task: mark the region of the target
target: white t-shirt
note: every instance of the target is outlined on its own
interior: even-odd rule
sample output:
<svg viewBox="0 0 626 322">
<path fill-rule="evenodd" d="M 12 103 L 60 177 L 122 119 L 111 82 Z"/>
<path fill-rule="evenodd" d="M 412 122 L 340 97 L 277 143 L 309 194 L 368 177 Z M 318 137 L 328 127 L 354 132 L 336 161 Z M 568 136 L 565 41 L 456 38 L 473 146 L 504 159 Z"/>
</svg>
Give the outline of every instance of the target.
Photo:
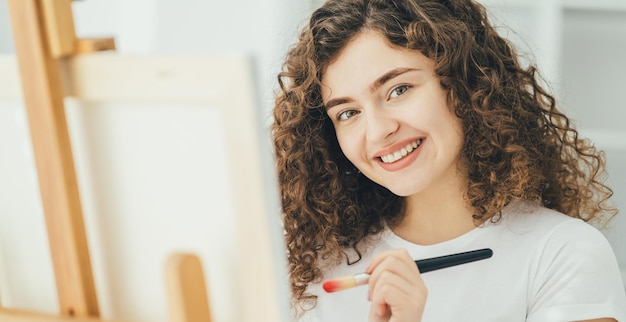
<svg viewBox="0 0 626 322">
<path fill-rule="evenodd" d="M 467 321 L 542 321 L 570 321 L 610 317 L 626 322 L 626 294 L 614 253 L 604 236 L 596 229 L 587 223 L 548 209 L 520 203 L 504 209 L 501 221 L 495 224 L 487 223 L 455 239 L 428 246 L 416 245 L 400 238 L 388 229 L 373 238 L 376 242 L 375 248 L 363 254 L 363 258 L 354 265 L 344 263 L 328 272 L 325 278 L 335 278 L 362 273 L 374 255 L 388 249 L 405 248 L 415 260 L 484 248 L 492 248 L 493 254 L 492 258 L 421 274 L 429 291 L 422 322 Z M 367 322 L 370 304 L 367 299 L 367 285 L 329 294 L 323 291 L 321 284 L 310 284 L 308 291 L 318 296 L 317 306 L 301 315 L 300 322 Z"/>
</svg>

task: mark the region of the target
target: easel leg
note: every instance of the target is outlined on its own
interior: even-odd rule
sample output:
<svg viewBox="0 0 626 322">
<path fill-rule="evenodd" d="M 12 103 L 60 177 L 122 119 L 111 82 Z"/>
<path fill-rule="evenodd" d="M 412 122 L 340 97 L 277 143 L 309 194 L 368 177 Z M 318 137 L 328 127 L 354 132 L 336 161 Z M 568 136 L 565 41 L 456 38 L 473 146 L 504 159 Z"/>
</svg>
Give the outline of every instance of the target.
<svg viewBox="0 0 626 322">
<path fill-rule="evenodd" d="M 27 111 L 42 200 L 47 226 L 61 312 L 62 316 L 98 316 L 99 312 L 83 221 L 80 199 L 75 175 L 70 142 L 65 118 L 64 99 L 59 62 L 52 54 L 47 44 L 50 40 L 46 36 L 41 0 L 8 0 L 25 104 Z"/>
</svg>

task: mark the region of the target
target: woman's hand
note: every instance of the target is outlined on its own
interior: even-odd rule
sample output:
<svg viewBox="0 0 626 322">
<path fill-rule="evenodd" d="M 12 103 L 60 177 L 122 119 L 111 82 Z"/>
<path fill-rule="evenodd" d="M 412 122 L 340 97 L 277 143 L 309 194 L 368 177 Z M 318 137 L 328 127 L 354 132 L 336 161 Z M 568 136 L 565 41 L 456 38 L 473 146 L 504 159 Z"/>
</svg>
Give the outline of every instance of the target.
<svg viewBox="0 0 626 322">
<path fill-rule="evenodd" d="M 366 273 L 370 274 L 368 295 L 371 305 L 369 316 L 369 322 L 402 322 L 406 321 L 417 322 L 421 321 L 423 311 L 427 297 L 427 290 L 422 280 L 417 266 L 406 250 L 398 249 L 381 253 L 375 257 L 366 269 Z"/>
</svg>

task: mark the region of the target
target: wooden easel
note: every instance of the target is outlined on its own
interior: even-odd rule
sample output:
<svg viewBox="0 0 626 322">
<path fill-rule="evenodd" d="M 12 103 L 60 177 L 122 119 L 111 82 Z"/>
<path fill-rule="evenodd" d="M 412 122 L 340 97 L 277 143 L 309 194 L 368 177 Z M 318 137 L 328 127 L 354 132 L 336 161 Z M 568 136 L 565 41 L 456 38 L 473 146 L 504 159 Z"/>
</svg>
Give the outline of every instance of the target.
<svg viewBox="0 0 626 322">
<path fill-rule="evenodd" d="M 83 220 L 83 216 L 65 115 L 64 100 L 67 94 L 63 86 L 62 68 L 69 58 L 77 54 L 103 50 L 115 50 L 115 43 L 113 38 L 93 39 L 76 39 L 70 0 L 8 0 L 9 4 L 24 101 L 26 107 L 47 228 L 60 308 L 59 315 L 54 315 L 0 308 L 0 320 L 19 322 L 59 322 L 63 321 L 94 322 L 101 321 Z M 170 305 L 170 318 L 174 322 L 211 321 L 201 264 L 197 257 L 187 254 L 176 254 L 169 259 L 167 265 L 168 292 Z"/>
</svg>

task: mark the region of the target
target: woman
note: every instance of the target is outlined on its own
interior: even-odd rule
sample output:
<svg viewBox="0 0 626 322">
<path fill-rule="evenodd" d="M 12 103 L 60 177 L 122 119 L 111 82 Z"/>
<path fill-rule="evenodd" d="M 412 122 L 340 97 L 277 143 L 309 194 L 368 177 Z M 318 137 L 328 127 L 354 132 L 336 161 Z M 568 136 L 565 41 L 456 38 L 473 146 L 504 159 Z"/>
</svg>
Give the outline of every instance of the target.
<svg viewBox="0 0 626 322">
<path fill-rule="evenodd" d="M 296 314 L 301 321 L 605 321 L 626 320 L 626 297 L 614 254 L 605 238 L 587 222 L 608 220 L 617 212 L 607 204 L 613 192 L 600 181 L 604 172 L 604 157 L 590 142 L 580 139 L 567 116 L 557 109 L 554 98 L 538 83 L 535 67 L 522 68 L 511 45 L 494 31 L 482 6 L 471 0 L 435 1 L 403 0 L 331 0 L 315 11 L 295 46 L 289 52 L 279 79 L 281 91 L 276 99 L 273 129 L 289 257 L 289 267 Z M 478 249 L 492 248 L 493 258 L 421 274 L 413 260 Z M 363 272 L 370 274 L 369 285 L 327 295 L 320 286 L 324 280 Z"/>
</svg>

